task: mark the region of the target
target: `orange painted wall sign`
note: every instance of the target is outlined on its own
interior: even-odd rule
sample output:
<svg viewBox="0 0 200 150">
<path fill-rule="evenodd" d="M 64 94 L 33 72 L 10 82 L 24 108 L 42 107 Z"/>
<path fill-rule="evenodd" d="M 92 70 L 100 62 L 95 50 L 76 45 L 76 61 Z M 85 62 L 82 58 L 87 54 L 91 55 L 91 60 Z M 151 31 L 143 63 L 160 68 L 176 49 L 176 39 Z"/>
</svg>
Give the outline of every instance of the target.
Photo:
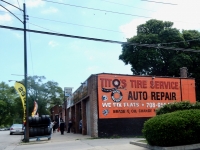
<svg viewBox="0 0 200 150">
<path fill-rule="evenodd" d="M 170 78 L 154 77 L 156 78 L 151 77 L 129 76 L 124 75 L 104 74 L 98 74 L 98 94 L 99 116 L 100 119 L 109 118 L 126 118 L 147 117 L 151 117 L 155 116 L 155 110 L 160 107 L 168 103 L 184 101 L 196 102 L 195 85 L 195 79 L 179 78 Z"/>
</svg>

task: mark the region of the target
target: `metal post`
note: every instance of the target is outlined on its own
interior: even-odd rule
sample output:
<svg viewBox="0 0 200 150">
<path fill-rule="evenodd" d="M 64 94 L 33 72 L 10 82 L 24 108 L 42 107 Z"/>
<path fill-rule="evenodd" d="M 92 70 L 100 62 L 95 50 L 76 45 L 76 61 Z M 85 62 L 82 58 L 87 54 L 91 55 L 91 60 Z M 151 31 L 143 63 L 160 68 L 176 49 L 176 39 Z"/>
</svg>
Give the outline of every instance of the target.
<svg viewBox="0 0 200 150">
<path fill-rule="evenodd" d="M 29 142 L 29 127 L 28 116 L 29 112 L 28 109 L 28 105 L 27 94 L 28 96 L 27 91 L 27 52 L 26 37 L 26 11 L 25 2 L 23 5 L 24 19 L 24 23 L 23 21 L 24 25 L 24 75 L 25 81 L 26 97 L 26 124 L 25 129 L 24 140 L 25 142 Z"/>
</svg>

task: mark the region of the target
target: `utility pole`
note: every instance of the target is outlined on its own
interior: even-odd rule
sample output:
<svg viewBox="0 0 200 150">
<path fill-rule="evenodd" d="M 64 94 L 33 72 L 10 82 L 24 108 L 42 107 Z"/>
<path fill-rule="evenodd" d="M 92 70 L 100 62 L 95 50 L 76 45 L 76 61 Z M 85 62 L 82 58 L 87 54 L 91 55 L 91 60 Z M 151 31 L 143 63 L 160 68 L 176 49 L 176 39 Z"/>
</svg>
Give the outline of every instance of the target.
<svg viewBox="0 0 200 150">
<path fill-rule="evenodd" d="M 23 22 L 24 26 L 24 78 L 25 82 L 26 96 L 26 122 L 25 129 L 24 142 L 29 142 L 29 125 L 28 116 L 29 112 L 28 108 L 28 104 L 27 95 L 28 97 L 27 90 L 27 46 L 26 42 L 27 44 L 26 37 L 26 18 L 27 20 L 26 15 L 26 6 L 24 2 L 23 7 L 23 17 L 24 15 L 23 19 L 24 18 Z"/>
<path fill-rule="evenodd" d="M 9 12 L 14 16 L 21 22 L 24 24 L 24 30 L 23 28 L 24 32 L 24 77 L 25 83 L 24 81 L 25 86 L 24 84 L 26 90 L 25 95 L 24 103 L 26 104 L 26 123 L 25 127 L 24 142 L 29 142 L 29 129 L 28 114 L 29 114 L 28 107 L 27 94 L 28 96 L 27 91 L 27 46 L 26 42 L 27 44 L 26 37 L 26 18 L 27 20 L 26 16 L 27 18 L 26 13 L 26 7 L 24 2 L 23 5 L 23 10 L 19 8 L 14 5 L 3 0 L 0 0 L 1 1 L 10 5 L 18 9 L 23 12 L 23 21 L 20 19 L 13 13 L 2 5 L 0 3 L 0 6 L 7 10 Z"/>
</svg>

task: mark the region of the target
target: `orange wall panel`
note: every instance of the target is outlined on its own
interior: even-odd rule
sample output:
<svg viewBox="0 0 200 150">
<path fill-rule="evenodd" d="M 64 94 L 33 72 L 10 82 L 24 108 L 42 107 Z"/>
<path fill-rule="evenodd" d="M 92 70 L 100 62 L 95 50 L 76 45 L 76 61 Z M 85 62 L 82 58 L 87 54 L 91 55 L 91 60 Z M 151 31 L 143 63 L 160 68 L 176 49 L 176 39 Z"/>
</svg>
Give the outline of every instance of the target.
<svg viewBox="0 0 200 150">
<path fill-rule="evenodd" d="M 182 100 L 186 100 L 185 101 L 189 100 L 191 102 L 196 102 L 196 96 L 195 87 L 195 83 L 194 79 L 183 79 L 181 80 L 182 94 Z"/>
<path fill-rule="evenodd" d="M 98 96 L 99 114 L 99 118 L 126 118 L 147 117 L 151 117 L 155 116 L 155 110 L 163 105 L 174 102 L 179 102 L 183 100 L 188 100 L 192 102 L 196 101 L 195 95 L 194 80 L 192 79 L 167 78 L 158 78 L 134 76 L 117 75 L 103 74 L 99 74 L 98 77 Z M 183 90 L 181 93 L 181 88 Z"/>
</svg>

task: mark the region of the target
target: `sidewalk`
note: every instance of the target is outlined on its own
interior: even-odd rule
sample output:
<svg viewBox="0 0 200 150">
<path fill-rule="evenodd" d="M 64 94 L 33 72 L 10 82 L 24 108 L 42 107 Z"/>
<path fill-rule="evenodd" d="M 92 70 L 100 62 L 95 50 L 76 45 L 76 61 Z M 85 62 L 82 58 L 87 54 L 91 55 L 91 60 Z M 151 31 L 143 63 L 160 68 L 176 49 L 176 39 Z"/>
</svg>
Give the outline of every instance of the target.
<svg viewBox="0 0 200 150">
<path fill-rule="evenodd" d="M 63 134 L 62 136 L 60 132 L 57 132 L 53 133 L 50 140 L 48 140 L 48 137 L 43 137 L 38 141 L 35 139 L 30 139 L 28 143 L 23 143 L 19 144 L 11 150 L 49 150 L 49 149 L 56 150 L 67 150 L 65 149 L 72 150 L 149 150 L 146 148 L 135 145 L 129 143 L 132 141 L 136 141 L 142 138 L 118 138 L 114 139 L 110 138 L 99 138 L 95 139 L 88 135 L 77 134 L 64 132 L 64 136 Z M 9 148 L 5 150 L 10 150 L 11 147 L 7 147 Z"/>
<path fill-rule="evenodd" d="M 83 135 L 79 133 L 67 133 L 65 130 L 64 135 L 61 135 L 61 133 L 56 131 L 55 133 L 52 133 L 51 140 L 49 140 L 53 142 L 62 141 L 71 141 L 80 140 L 87 139 L 91 139 L 92 137 L 88 135 Z"/>
<path fill-rule="evenodd" d="M 72 141 L 88 139 L 92 139 L 92 137 L 88 135 L 83 135 L 79 133 L 68 133 L 65 131 L 64 130 L 64 135 L 61 135 L 61 133 L 56 131 L 55 132 L 51 134 L 51 138 L 52 139 L 48 140 L 48 137 L 43 137 L 39 138 L 39 141 L 35 138 L 29 140 L 30 145 L 32 143 L 49 142 L 47 143 L 55 142 L 59 142 Z"/>
</svg>

